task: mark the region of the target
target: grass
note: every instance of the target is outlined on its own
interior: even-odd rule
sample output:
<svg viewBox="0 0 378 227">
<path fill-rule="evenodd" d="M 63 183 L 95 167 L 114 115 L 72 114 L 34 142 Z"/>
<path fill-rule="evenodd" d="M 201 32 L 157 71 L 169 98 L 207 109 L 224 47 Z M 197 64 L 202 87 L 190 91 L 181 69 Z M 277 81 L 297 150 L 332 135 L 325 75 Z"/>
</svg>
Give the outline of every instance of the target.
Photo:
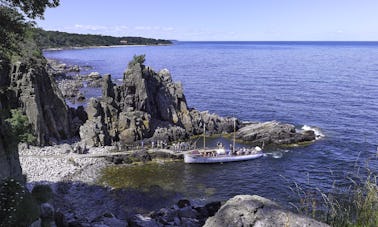
<svg viewBox="0 0 378 227">
<path fill-rule="evenodd" d="M 333 226 L 373 226 L 378 226 L 378 194 L 377 179 L 378 175 L 371 170 L 367 161 L 367 167 L 362 168 L 356 168 L 355 172 L 345 177 L 348 184 L 337 184 L 336 181 L 333 182 L 331 191 L 327 193 L 322 192 L 319 188 L 305 189 L 300 185 L 295 182 L 290 188 L 299 198 L 299 204 L 290 204 L 296 208 L 298 212 Z"/>
</svg>

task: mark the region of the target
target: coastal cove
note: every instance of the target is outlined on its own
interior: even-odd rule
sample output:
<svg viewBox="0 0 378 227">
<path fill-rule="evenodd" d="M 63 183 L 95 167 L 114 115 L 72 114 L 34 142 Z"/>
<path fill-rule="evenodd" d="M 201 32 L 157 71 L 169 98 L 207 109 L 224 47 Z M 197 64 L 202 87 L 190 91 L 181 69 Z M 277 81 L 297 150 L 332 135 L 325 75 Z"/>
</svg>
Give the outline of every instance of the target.
<svg viewBox="0 0 378 227">
<path fill-rule="evenodd" d="M 185 165 L 179 162 L 158 164 L 150 167 L 152 172 L 162 169 L 163 173 L 172 176 L 179 188 L 185 189 L 183 196 L 200 203 L 216 200 L 225 200 L 237 194 L 256 194 L 269 198 L 286 206 L 297 199 L 289 188 L 294 182 L 309 188 L 317 187 L 326 192 L 331 189 L 333 183 L 344 184 L 345 176 L 354 171 L 357 166 L 364 166 L 366 160 L 370 158 L 370 168 L 377 170 L 376 149 L 377 145 L 376 128 L 378 92 L 378 65 L 371 59 L 378 59 L 378 43 L 304 43 L 202 42 L 194 43 L 180 42 L 171 46 L 144 46 L 121 48 L 107 48 L 53 51 L 48 51 L 44 53 L 47 58 L 56 59 L 69 64 L 88 65 L 101 74 L 110 73 L 115 81 L 120 80 L 127 63 L 135 54 L 146 54 L 147 64 L 157 70 L 165 68 L 169 69 L 174 81 L 181 81 L 189 107 L 193 107 L 202 111 L 206 110 L 224 116 L 233 116 L 246 121 L 268 121 L 275 120 L 295 124 L 299 130 L 306 124 L 318 129 L 326 136 L 315 143 L 308 146 L 289 148 L 274 148 L 267 151 L 268 155 L 260 159 L 246 162 L 217 165 Z M 87 96 L 100 95 L 95 93 L 83 94 Z M 124 175 L 123 170 L 119 170 L 120 177 Z"/>
</svg>

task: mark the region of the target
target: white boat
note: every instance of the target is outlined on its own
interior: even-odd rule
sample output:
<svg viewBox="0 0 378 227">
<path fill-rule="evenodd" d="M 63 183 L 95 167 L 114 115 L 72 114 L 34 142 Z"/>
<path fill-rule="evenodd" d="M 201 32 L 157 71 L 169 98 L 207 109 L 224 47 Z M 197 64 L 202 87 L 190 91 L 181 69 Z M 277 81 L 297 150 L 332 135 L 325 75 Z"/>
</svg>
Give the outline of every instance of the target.
<svg viewBox="0 0 378 227">
<path fill-rule="evenodd" d="M 252 149 L 247 149 L 243 148 L 243 149 L 239 151 L 235 151 L 235 145 L 236 123 L 234 118 L 234 134 L 233 138 L 232 151 L 228 151 L 227 153 L 222 144 L 216 149 L 207 149 L 205 146 L 205 139 L 206 129 L 204 123 L 203 134 L 203 142 L 204 146 L 203 149 L 196 150 L 190 151 L 184 155 L 184 163 L 221 163 L 239 161 L 244 161 L 258 158 L 264 156 L 261 148 L 257 146 Z"/>
<path fill-rule="evenodd" d="M 184 154 L 184 162 L 187 163 L 222 163 L 238 161 L 244 161 L 259 158 L 263 156 L 263 152 L 262 152 L 261 148 L 257 147 L 251 151 L 249 151 L 245 154 L 234 155 L 226 154 L 218 154 L 217 150 L 220 150 L 218 149 L 207 149 L 195 150 L 188 153 Z"/>
</svg>

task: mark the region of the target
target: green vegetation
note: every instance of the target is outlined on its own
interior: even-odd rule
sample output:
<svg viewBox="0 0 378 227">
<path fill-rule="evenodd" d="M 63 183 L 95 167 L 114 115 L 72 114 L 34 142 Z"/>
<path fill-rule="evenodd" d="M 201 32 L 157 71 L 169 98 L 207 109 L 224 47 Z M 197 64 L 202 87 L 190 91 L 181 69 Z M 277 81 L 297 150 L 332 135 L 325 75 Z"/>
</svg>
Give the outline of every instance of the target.
<svg viewBox="0 0 378 227">
<path fill-rule="evenodd" d="M 11 110 L 11 118 L 6 119 L 5 122 L 9 123 L 11 137 L 14 138 L 10 141 L 14 141 L 17 145 L 20 142 L 25 142 L 31 144 L 35 142 L 36 138 L 31 132 L 30 124 L 29 124 L 27 116 L 23 114 L 20 110 L 16 109 L 12 109 L 14 110 Z"/>
<path fill-rule="evenodd" d="M 132 60 L 128 63 L 128 66 L 129 68 L 137 64 L 142 64 L 140 65 L 144 64 L 146 55 L 144 54 L 142 55 L 134 55 Z"/>
<path fill-rule="evenodd" d="M 42 17 L 42 13 L 45 9 L 46 5 L 43 6 L 43 3 L 50 4 L 48 1 L 27 1 L 10 1 L 0 0 L 0 59 L 3 63 L 19 61 L 26 63 L 34 63 L 44 61 L 41 50 L 33 40 L 33 34 L 32 30 L 35 23 L 31 21 L 27 21 L 23 14 L 29 15 L 31 18 Z M 36 13 L 31 11 L 36 8 Z"/>
<path fill-rule="evenodd" d="M 43 19 L 43 15 L 47 6 L 49 8 L 57 7 L 59 4 L 59 0 L 7 0 L 0 0 L 0 6 L 8 7 L 9 8 L 18 9 L 18 11 L 21 11 L 29 17 L 29 18 L 34 19 L 38 17 Z"/>
<path fill-rule="evenodd" d="M 0 226 L 27 226 L 39 217 L 39 209 L 34 200 L 30 194 L 25 188 L 22 184 L 11 178 L 7 178 L 0 181 Z"/>
<path fill-rule="evenodd" d="M 85 34 L 77 34 L 55 31 L 47 31 L 37 28 L 32 30 L 33 34 L 33 38 L 35 39 L 39 47 L 43 49 L 52 48 L 68 48 L 77 47 L 100 46 L 128 45 L 163 45 L 172 44 L 172 42 L 168 40 L 156 39 L 137 37 L 118 37 L 97 35 Z"/>
<path fill-rule="evenodd" d="M 53 197 L 53 193 L 51 187 L 48 185 L 35 185 L 32 191 L 32 195 L 35 200 L 40 204 L 48 202 Z"/>
<path fill-rule="evenodd" d="M 292 205 L 301 213 L 331 225 L 332 226 L 378 226 L 378 194 L 377 179 L 378 175 L 373 173 L 367 168 L 365 173 L 366 177 L 362 177 L 359 170 L 355 171 L 358 173 L 345 177 L 351 182 L 347 186 L 344 184 L 337 185 L 335 182 L 332 186 L 332 191 L 328 193 L 322 193 L 319 188 L 305 190 L 299 184 L 294 183 L 295 186 L 291 188 L 300 198 L 299 206 Z"/>
</svg>

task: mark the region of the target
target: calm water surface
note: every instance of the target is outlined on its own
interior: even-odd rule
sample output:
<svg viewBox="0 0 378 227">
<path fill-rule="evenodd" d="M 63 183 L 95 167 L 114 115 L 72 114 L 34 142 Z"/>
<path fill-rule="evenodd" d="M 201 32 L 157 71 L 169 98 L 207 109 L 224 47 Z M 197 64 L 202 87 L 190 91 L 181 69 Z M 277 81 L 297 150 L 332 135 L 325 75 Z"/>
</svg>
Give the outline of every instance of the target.
<svg viewBox="0 0 378 227">
<path fill-rule="evenodd" d="M 94 66 L 93 71 L 112 74 L 114 80 L 121 79 L 128 62 L 136 54 L 146 54 L 146 64 L 157 70 L 165 68 L 169 69 L 174 80 L 182 82 L 187 100 L 189 106 L 227 116 L 235 116 L 243 120 L 258 121 L 276 120 L 295 124 L 299 128 L 305 125 L 314 126 L 320 128 L 325 137 L 310 146 L 279 150 L 284 156 L 275 159 L 272 155 L 253 161 L 215 165 L 185 165 L 181 163 L 162 164 L 151 168 L 162 169 L 176 176 L 169 178 L 184 191 L 185 196 L 201 201 L 225 199 L 237 194 L 258 194 L 286 204 L 295 197 L 288 187 L 291 183 L 296 182 L 309 187 L 318 187 L 324 191 L 329 191 L 334 180 L 342 183 L 346 175 L 355 171 L 356 166 L 363 166 L 369 158 L 371 170 L 378 171 L 378 165 L 376 156 L 378 140 L 378 43 L 296 43 L 278 42 L 274 43 L 236 42 L 180 42 L 171 46 L 125 47 L 55 51 L 45 52 L 45 56 L 73 64 Z"/>
</svg>

